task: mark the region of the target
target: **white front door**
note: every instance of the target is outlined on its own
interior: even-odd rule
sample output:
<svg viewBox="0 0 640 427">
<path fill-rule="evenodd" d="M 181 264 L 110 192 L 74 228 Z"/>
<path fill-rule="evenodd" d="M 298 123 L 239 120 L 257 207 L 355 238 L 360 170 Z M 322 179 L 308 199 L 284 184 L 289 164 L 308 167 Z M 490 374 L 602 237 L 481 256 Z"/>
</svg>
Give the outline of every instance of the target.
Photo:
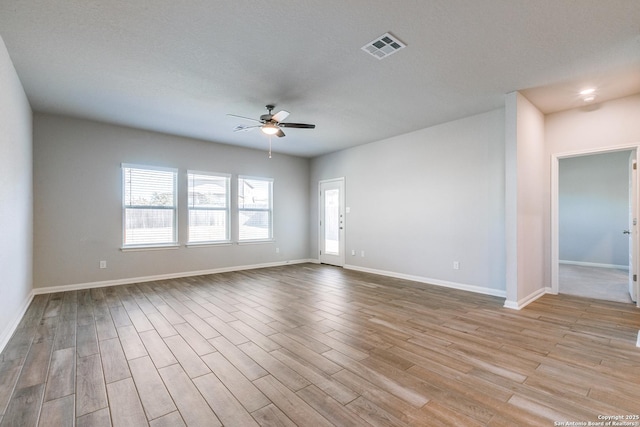
<svg viewBox="0 0 640 427">
<path fill-rule="evenodd" d="M 345 262 L 345 237 L 344 178 L 320 181 L 319 186 L 319 259 L 321 263 L 329 264 L 339 266 L 343 266 Z"/>
</svg>

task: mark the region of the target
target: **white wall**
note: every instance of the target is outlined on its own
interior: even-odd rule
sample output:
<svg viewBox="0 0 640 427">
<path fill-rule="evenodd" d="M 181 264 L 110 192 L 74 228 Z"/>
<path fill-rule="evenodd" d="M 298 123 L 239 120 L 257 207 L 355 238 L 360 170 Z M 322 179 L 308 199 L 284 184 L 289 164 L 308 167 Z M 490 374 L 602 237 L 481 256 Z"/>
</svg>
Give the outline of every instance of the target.
<svg viewBox="0 0 640 427">
<path fill-rule="evenodd" d="M 559 258 L 561 262 L 582 263 L 610 266 L 629 266 L 629 238 L 621 232 L 629 227 L 629 151 L 616 151 L 618 152 L 573 157 L 561 159 L 559 163 Z"/>
<path fill-rule="evenodd" d="M 309 199 L 309 160 L 275 153 L 272 159 L 268 159 L 266 139 L 264 151 L 252 150 L 66 117 L 42 114 L 34 114 L 34 180 L 35 202 L 34 284 L 35 288 L 130 281 L 137 278 L 178 275 L 207 271 L 308 259 Z M 239 174 L 274 178 L 274 233 L 276 241 L 272 243 L 219 246 L 215 247 L 184 247 L 187 234 L 186 185 L 186 169 L 234 174 L 234 180 Z M 121 163 L 143 164 L 179 168 L 179 249 L 131 252 L 122 252 L 122 218 Z M 107 269 L 99 269 L 99 260 L 107 260 Z"/>
<path fill-rule="evenodd" d="M 519 308 L 543 293 L 548 284 L 545 275 L 546 256 L 544 243 L 545 239 L 544 232 L 548 206 L 548 192 L 544 183 L 549 181 L 545 174 L 548 169 L 544 141 L 544 115 L 520 93 L 514 92 L 506 95 L 506 121 L 505 125 L 506 139 L 506 178 L 507 182 L 505 210 L 506 220 L 506 281 L 507 299 L 504 305 L 511 308 Z"/>
<path fill-rule="evenodd" d="M 611 148 L 631 144 L 640 144 L 640 94 L 631 96 L 594 105 L 588 108 L 579 108 L 547 115 L 545 119 L 545 139 L 547 148 L 550 155 Z"/>
<path fill-rule="evenodd" d="M 0 243 L 0 310 L 0 352 L 5 345 L 30 300 L 32 285 L 32 242 L 33 238 L 32 225 L 33 212 L 32 175 L 32 113 L 26 96 L 2 39 L 0 37 Z"/>
<path fill-rule="evenodd" d="M 315 158 L 311 163 L 311 254 L 318 254 L 317 229 L 318 204 L 317 195 L 318 181 L 344 176 L 346 185 L 346 206 L 351 209 L 346 218 L 347 267 L 393 275 L 504 296 L 504 111 L 498 110 Z M 453 270 L 453 261 L 460 262 L 460 270 Z M 356 250 L 356 256 L 351 256 L 351 250 Z"/>
</svg>

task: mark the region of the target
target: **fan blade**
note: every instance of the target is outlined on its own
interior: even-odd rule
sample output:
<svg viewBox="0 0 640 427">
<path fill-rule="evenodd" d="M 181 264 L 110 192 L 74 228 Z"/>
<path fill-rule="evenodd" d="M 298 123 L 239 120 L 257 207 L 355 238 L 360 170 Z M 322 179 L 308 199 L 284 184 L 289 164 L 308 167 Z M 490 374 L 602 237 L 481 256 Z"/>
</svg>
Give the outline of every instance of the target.
<svg viewBox="0 0 640 427">
<path fill-rule="evenodd" d="M 284 120 L 288 117 L 290 113 L 288 111 L 282 110 L 280 111 L 271 117 L 271 119 L 277 121 L 275 122 L 280 122 Z"/>
<path fill-rule="evenodd" d="M 290 123 L 286 122 L 277 124 L 281 127 L 296 128 L 313 129 L 315 128 L 315 124 L 294 123 Z"/>
<path fill-rule="evenodd" d="M 284 132 L 280 129 L 278 129 L 278 131 L 275 135 L 279 137 L 283 137 L 285 136 Z"/>
<path fill-rule="evenodd" d="M 261 125 L 250 126 L 238 125 L 240 126 L 236 126 L 233 130 L 235 132 L 249 131 L 256 128 L 261 127 Z"/>
<path fill-rule="evenodd" d="M 261 123 L 260 121 L 255 119 L 243 116 L 231 114 L 227 114 L 227 116 L 231 117 L 240 118 L 242 119 L 251 121 Z"/>
</svg>

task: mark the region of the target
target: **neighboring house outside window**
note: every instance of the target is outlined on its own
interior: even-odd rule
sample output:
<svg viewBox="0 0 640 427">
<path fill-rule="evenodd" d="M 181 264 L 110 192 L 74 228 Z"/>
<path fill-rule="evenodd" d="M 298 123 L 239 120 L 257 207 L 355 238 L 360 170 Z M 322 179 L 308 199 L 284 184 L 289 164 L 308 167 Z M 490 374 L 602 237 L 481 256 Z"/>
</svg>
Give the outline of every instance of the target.
<svg viewBox="0 0 640 427">
<path fill-rule="evenodd" d="M 273 179 L 263 178 L 246 177 L 240 176 L 238 179 L 238 200 L 239 242 L 269 240 L 273 240 Z"/>
<path fill-rule="evenodd" d="M 188 171 L 188 209 L 189 213 L 188 220 L 188 243 L 228 243 L 230 239 L 230 202 L 230 175 Z"/>
<path fill-rule="evenodd" d="M 123 186 L 123 248 L 171 246 L 177 245 L 177 169 L 126 164 L 122 164 Z"/>
</svg>

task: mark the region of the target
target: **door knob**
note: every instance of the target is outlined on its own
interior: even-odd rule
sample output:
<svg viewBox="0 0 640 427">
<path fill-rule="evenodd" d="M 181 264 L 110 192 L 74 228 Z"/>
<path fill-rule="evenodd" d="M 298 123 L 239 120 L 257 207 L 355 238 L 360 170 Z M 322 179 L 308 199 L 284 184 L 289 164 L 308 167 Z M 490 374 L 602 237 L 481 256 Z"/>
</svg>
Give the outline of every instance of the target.
<svg viewBox="0 0 640 427">
<path fill-rule="evenodd" d="M 632 233 L 628 230 L 624 230 L 623 233 L 623 234 L 627 234 L 627 235 Z"/>
</svg>

